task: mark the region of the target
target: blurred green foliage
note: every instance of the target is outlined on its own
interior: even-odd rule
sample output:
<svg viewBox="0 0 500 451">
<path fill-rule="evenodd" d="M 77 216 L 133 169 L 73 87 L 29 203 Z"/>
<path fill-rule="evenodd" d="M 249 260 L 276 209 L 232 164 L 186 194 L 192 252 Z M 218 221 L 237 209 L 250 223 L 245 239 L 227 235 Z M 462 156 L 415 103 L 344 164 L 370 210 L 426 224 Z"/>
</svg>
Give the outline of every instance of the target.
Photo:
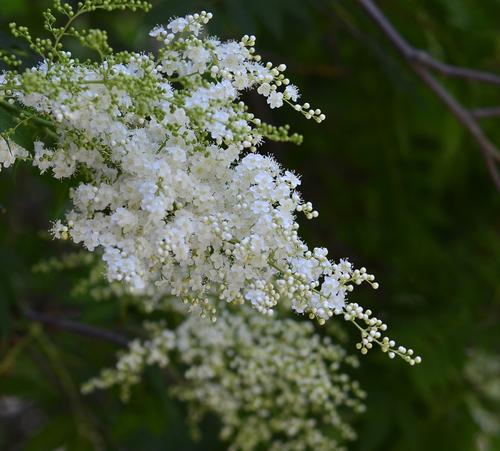
<svg viewBox="0 0 500 451">
<path fill-rule="evenodd" d="M 392 325 L 392 335 L 417 349 L 425 361 L 415 369 L 375 352 L 363 359 L 358 377 L 369 394 L 366 413 L 356 425 L 360 436 L 352 451 L 500 450 L 500 437 L 490 436 L 487 448 L 479 448 L 480 426 L 470 411 L 469 402 L 476 389 L 463 372 L 471 349 L 500 354 L 500 201 L 474 143 L 445 108 L 424 87 L 355 4 L 348 0 L 251 0 L 172 1 L 156 0 L 151 14 L 97 14 L 87 19 L 87 25 L 107 28 L 115 48 L 150 48 L 147 30 L 172 16 L 205 9 L 215 13 L 209 30 L 224 38 L 256 34 L 259 51 L 276 63 L 285 62 L 304 96 L 328 115 L 323 126 L 305 122 L 291 112 L 271 112 L 257 99 L 248 99 L 260 116 L 274 123 L 288 122 L 306 137 L 303 146 L 267 145 L 266 150 L 303 175 L 303 193 L 321 213 L 319 220 L 303 225 L 303 232 L 312 245 L 327 245 L 334 257 L 349 256 L 376 274 L 382 288 L 377 292 L 361 290 L 356 296 Z M 69 182 L 61 183 L 20 166 L 0 175 L 0 449 L 43 451 L 65 446 L 65 450 L 109 449 L 118 450 L 197 450 L 224 449 L 217 441 L 217 423 L 208 419 L 201 442 L 193 442 L 183 421 L 183 407 L 169 400 L 161 372 L 151 371 L 128 405 L 119 404 L 115 392 L 82 397 L 77 386 L 113 360 L 114 346 L 26 323 L 20 314 L 22 304 L 53 314 L 70 314 L 82 321 L 113 329 L 127 329 L 129 312 L 116 305 L 94 303 L 70 294 L 74 275 L 34 275 L 30 268 L 40 260 L 68 250 L 47 238 L 48 222 L 64 213 Z M 500 0 L 409 0 L 379 2 L 385 12 L 410 41 L 448 62 L 500 72 Z M 8 23 L 13 20 L 40 29 L 40 11 L 50 3 L 44 0 L 2 0 L 0 10 L 0 46 L 26 52 L 8 37 Z M 461 81 L 446 81 L 449 90 L 470 106 L 490 106 L 500 103 L 498 89 Z M 490 136 L 500 142 L 498 120 L 488 119 L 483 124 Z M 23 404 L 9 403 L 12 397 L 23 400 Z M 490 410 L 499 414 L 499 405 L 489 405 Z"/>
</svg>

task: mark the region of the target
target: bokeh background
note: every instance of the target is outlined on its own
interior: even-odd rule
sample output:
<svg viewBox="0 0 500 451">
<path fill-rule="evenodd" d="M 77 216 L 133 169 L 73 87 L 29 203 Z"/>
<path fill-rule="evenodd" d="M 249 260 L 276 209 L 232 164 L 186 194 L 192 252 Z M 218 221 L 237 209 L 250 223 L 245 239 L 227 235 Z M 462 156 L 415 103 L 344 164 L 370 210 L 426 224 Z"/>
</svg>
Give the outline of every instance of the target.
<svg viewBox="0 0 500 451">
<path fill-rule="evenodd" d="M 115 49 L 151 49 L 147 30 L 171 17 L 205 9 L 215 14 L 209 30 L 223 38 L 238 38 L 244 34 L 256 34 L 258 51 L 274 63 L 286 63 L 305 100 L 327 113 L 327 119 L 321 126 L 287 110 L 269 111 L 260 98 L 247 99 L 258 116 L 274 124 L 289 123 L 306 138 L 301 146 L 270 144 L 262 149 L 303 175 L 302 191 L 321 213 L 319 218 L 300 227 L 310 245 L 326 245 L 335 258 L 349 256 L 356 265 L 363 265 L 376 274 L 381 287 L 377 292 L 361 288 L 354 296 L 390 323 L 393 337 L 419 351 L 425 361 L 416 369 L 374 351 L 364 358 L 356 375 L 368 393 L 367 412 L 355 421 L 360 438 L 349 447 L 356 451 L 443 451 L 500 450 L 500 198 L 488 176 L 475 144 L 452 116 L 420 82 L 353 0 L 210 0 L 155 0 L 151 13 L 99 13 L 82 20 L 82 25 L 107 28 Z M 66 207 L 68 184 L 38 175 L 21 165 L 0 174 L 0 450 L 43 451 L 57 449 L 92 450 L 88 435 L 99 434 L 109 450 L 220 450 L 226 447 L 217 441 L 217 420 L 207 419 L 201 440 L 194 442 L 183 419 L 184 407 L 168 399 L 167 384 L 159 371 L 150 370 L 128 404 L 122 405 L 114 392 L 82 397 L 77 387 L 113 360 L 116 346 L 48 328 L 34 340 L 24 332 L 31 326 L 19 313 L 21 304 L 55 315 L 69 313 L 81 321 L 112 329 L 130 328 L 130 312 L 114 303 L 96 303 L 70 290 L 79 273 L 37 274 L 31 270 L 42 259 L 64 253 L 68 248 L 50 240 L 46 231 L 51 220 L 62 215 Z M 447 62 L 500 72 L 500 0 L 384 0 L 378 5 L 411 42 Z M 40 30 L 42 10 L 51 2 L 40 0 L 0 0 L 0 46 L 18 46 L 8 35 L 8 23 L 14 21 Z M 499 89 L 462 81 L 446 81 L 447 88 L 469 106 L 491 106 L 500 103 Z M 500 118 L 481 122 L 491 137 L 500 143 Z M 348 349 L 354 350 L 355 332 L 346 327 Z"/>
</svg>

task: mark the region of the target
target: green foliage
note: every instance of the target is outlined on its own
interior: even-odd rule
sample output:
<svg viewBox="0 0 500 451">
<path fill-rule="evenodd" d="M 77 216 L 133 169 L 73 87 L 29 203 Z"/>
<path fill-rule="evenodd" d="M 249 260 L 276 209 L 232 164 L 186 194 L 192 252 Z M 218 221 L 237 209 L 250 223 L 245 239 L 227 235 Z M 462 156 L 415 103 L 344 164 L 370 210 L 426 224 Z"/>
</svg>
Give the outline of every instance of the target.
<svg viewBox="0 0 500 451">
<path fill-rule="evenodd" d="M 500 408 L 468 375 L 470 351 L 499 354 L 498 327 L 500 316 L 500 213 L 497 195 L 473 142 L 439 102 L 422 85 L 352 1 L 217 1 L 186 0 L 182 2 L 155 1 L 152 14 L 132 16 L 126 11 L 103 17 L 98 13 L 81 17 L 84 24 L 97 28 L 107 23 L 112 48 L 149 45 L 136 40 L 149 28 L 173 15 L 208 9 L 219 17 L 211 30 L 222 37 L 255 33 L 263 53 L 285 62 L 298 77 L 304 96 L 315 101 L 328 116 L 328 125 L 320 130 L 293 117 L 285 118 L 307 138 L 300 149 L 281 143 L 266 147 L 289 167 L 301 169 L 304 193 L 322 213 L 317 222 L 303 227 L 310 243 L 327 245 L 336 256 L 356 255 L 355 263 L 366 262 L 382 285 L 378 293 L 360 293 L 364 305 L 373 305 L 392 325 L 393 335 L 417 348 L 425 360 L 417 370 L 395 362 L 391 364 L 375 353 L 362 359 L 361 384 L 368 393 L 367 412 L 357 426 L 360 438 L 351 448 L 360 451 L 442 450 L 467 451 L 476 449 L 485 432 L 471 409 L 471 399 L 498 415 Z M 67 185 L 34 175 L 23 168 L 0 174 L 0 404 L 5 407 L 5 395 L 22 401 L 16 414 L 0 416 L 0 450 L 21 444 L 22 449 L 46 451 L 66 443 L 66 449 L 183 450 L 222 449 L 216 438 L 217 425 L 210 420 L 203 426 L 203 441 L 193 443 L 183 422 L 184 409 L 166 396 L 167 383 L 160 372 L 148 372 L 145 385 L 134 390 L 130 404 L 122 406 L 113 393 L 81 397 L 73 389 L 113 361 L 115 346 L 53 329 L 36 328 L 22 316 L 23 305 L 110 329 L 134 328 L 135 307 L 90 301 L 81 295 L 68 296 L 74 283 L 85 269 L 46 274 L 32 273 L 31 267 L 46 257 L 59 255 L 69 250 L 49 241 L 41 232 L 48 229 L 49 218 L 59 216 L 65 208 Z M 497 24 L 500 2 L 463 0 L 410 0 L 406 2 L 380 2 L 382 8 L 409 40 L 445 61 L 493 71 L 499 67 L 500 32 Z M 34 12 L 47 4 L 43 1 L 2 0 L 0 47 L 14 48 L 6 36 L 11 19 L 43 32 Z M 498 90 L 469 82 L 446 82 L 451 91 L 470 106 L 488 106 L 499 102 Z M 0 131 L 13 127 L 12 111 L 0 107 Z M 500 133 L 495 118 L 483 122 L 491 137 L 500 143 Z M 274 118 L 254 97 L 249 102 L 270 123 Z M 488 431 L 489 451 L 500 449 L 499 436 Z M 99 36 L 85 35 L 88 43 L 103 42 Z M 27 61 L 37 61 L 37 53 L 30 53 Z M 25 426 L 19 419 L 30 418 Z"/>
</svg>

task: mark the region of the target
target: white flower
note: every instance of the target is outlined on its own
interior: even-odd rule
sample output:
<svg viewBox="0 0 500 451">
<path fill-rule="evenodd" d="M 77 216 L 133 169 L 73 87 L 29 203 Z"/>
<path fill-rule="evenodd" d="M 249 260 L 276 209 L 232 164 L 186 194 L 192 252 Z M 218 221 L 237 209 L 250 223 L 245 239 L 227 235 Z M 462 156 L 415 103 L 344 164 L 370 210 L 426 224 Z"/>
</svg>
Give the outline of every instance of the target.
<svg viewBox="0 0 500 451">
<path fill-rule="evenodd" d="M 195 46 L 185 50 L 185 56 L 193 62 L 193 71 L 203 73 L 206 69 L 206 65 L 210 58 L 210 53 L 207 49 L 202 46 Z"/>
<path fill-rule="evenodd" d="M 150 31 L 149 36 L 154 37 L 163 36 L 161 35 L 166 35 L 166 32 L 164 27 L 162 26 L 156 26 L 155 28 Z"/>
<path fill-rule="evenodd" d="M 299 92 L 298 88 L 294 85 L 290 84 L 285 89 L 284 94 L 285 98 L 292 100 L 294 102 L 298 100 L 299 96 Z"/>
<path fill-rule="evenodd" d="M 131 212 L 127 209 L 119 206 L 111 216 L 111 220 L 121 227 L 127 230 L 133 229 L 138 223 L 138 218 Z"/>
<path fill-rule="evenodd" d="M 267 99 L 267 103 L 269 104 L 272 109 L 281 107 L 283 104 L 283 93 L 277 91 L 273 91 L 269 96 Z"/>
<path fill-rule="evenodd" d="M 172 20 L 166 27 L 174 33 L 179 33 L 183 31 L 184 31 L 188 24 L 188 20 L 185 19 L 187 18 L 179 18 Z"/>
<path fill-rule="evenodd" d="M 257 88 L 257 92 L 262 95 L 266 97 L 268 97 L 271 91 L 271 86 L 270 84 L 266 82 L 267 83 L 263 83 Z"/>
</svg>

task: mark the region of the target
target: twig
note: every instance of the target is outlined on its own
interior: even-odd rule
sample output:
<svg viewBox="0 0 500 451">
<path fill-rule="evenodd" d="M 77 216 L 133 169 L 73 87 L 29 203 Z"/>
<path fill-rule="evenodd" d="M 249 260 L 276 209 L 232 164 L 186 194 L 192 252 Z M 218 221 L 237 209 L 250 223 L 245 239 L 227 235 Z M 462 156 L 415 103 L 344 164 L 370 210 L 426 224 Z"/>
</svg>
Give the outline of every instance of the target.
<svg viewBox="0 0 500 451">
<path fill-rule="evenodd" d="M 427 53 L 410 45 L 394 27 L 372 0 L 357 0 L 360 6 L 389 40 L 422 80 L 452 113 L 462 125 L 470 133 L 477 143 L 492 179 L 498 191 L 500 192 L 500 175 L 496 162 L 500 160 L 500 151 L 489 139 L 475 120 L 476 115 L 465 108 L 455 99 L 441 83 L 434 78 L 429 69 L 431 69 L 443 75 L 494 84 L 500 85 L 500 76 L 486 72 L 449 65 L 435 59 Z"/>
<path fill-rule="evenodd" d="M 31 114 L 30 113 L 29 119 L 38 124 L 42 126 L 49 127 L 54 127 L 53 123 L 40 117 L 35 116 Z M 19 114 L 24 112 L 19 108 L 12 104 L 4 100 L 0 100 L 0 104 L 3 108 L 15 113 Z"/>
<path fill-rule="evenodd" d="M 24 315 L 29 319 L 55 328 L 106 341 L 116 344 L 123 347 L 128 346 L 131 340 L 127 337 L 107 330 L 74 321 L 56 317 L 31 310 L 32 309 L 24 309 Z M 173 368 L 167 368 L 163 371 L 168 384 L 177 384 L 181 383 L 181 379 L 179 375 L 177 375 Z"/>
<path fill-rule="evenodd" d="M 44 333 L 41 327 L 37 327 L 32 330 L 32 335 L 38 343 L 42 351 L 45 355 L 60 383 L 61 387 L 69 399 L 74 418 L 76 429 L 82 437 L 92 442 L 94 450 L 103 450 L 102 439 L 93 420 L 88 414 L 81 400 L 79 391 L 58 349 Z"/>
<path fill-rule="evenodd" d="M 500 116 L 500 106 L 498 107 L 480 108 L 471 110 L 471 114 L 476 118 L 488 118 Z"/>
<path fill-rule="evenodd" d="M 415 61 L 432 69 L 446 76 L 465 79 L 489 84 L 500 85 L 500 76 L 489 72 L 455 66 L 438 61 L 425 51 L 413 49 L 414 53 L 411 56 Z"/>
<path fill-rule="evenodd" d="M 126 337 L 107 330 L 73 321 L 56 317 L 31 310 L 27 310 L 25 314 L 28 319 L 63 330 L 73 332 L 90 337 L 104 340 L 122 346 L 127 346 L 130 340 Z"/>
</svg>

